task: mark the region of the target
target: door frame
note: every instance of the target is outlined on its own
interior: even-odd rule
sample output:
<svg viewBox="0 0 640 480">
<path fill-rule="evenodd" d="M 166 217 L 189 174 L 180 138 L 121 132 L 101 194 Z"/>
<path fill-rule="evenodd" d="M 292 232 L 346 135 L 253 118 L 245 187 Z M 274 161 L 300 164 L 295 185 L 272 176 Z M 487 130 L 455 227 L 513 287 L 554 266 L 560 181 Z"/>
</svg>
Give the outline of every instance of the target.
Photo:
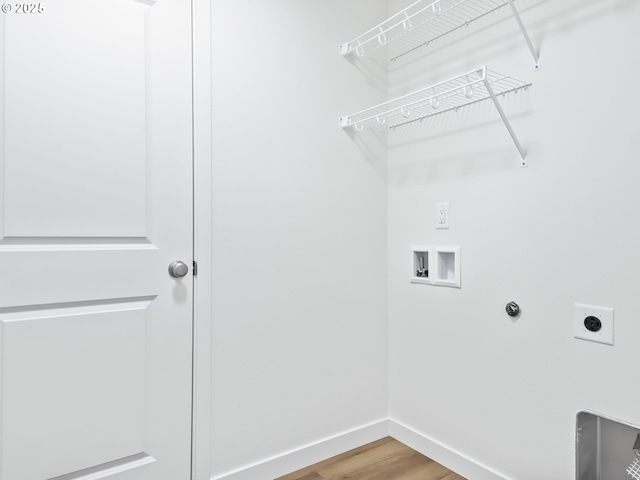
<svg viewBox="0 0 640 480">
<path fill-rule="evenodd" d="M 211 474 L 210 461 L 211 457 L 212 361 L 212 284 L 213 277 L 212 266 L 212 69 L 211 0 L 192 0 L 192 57 L 193 79 L 193 140 L 194 238 L 194 258 L 198 265 L 197 276 L 194 277 L 193 361 L 192 468 L 192 480 L 210 480 Z"/>
</svg>

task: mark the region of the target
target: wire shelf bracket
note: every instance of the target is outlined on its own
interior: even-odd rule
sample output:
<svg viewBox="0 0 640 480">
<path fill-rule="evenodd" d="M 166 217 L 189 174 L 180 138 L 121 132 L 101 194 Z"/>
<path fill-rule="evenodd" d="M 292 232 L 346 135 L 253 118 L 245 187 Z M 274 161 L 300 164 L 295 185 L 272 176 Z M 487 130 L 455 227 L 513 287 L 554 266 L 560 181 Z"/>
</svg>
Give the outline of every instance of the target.
<svg viewBox="0 0 640 480">
<path fill-rule="evenodd" d="M 370 124 L 384 126 L 391 130 L 447 112 L 457 111 L 461 108 L 486 100 L 491 99 L 501 118 L 520 155 L 522 168 L 528 166 L 526 151 L 518 139 L 497 97 L 529 89 L 532 84 L 514 79 L 490 70 L 484 66 L 475 70 L 372 107 L 340 118 L 341 125 L 344 129 L 351 128 L 357 131 L 361 131 Z"/>
<path fill-rule="evenodd" d="M 509 5 L 520 30 L 535 62 L 534 70 L 540 69 L 540 58 L 517 9 L 513 0 L 419 0 L 352 40 L 340 45 L 342 56 L 354 55 L 362 57 L 384 47 L 388 48 L 389 60 L 393 62 L 413 51 L 427 46 L 434 41 L 467 26 L 473 22 Z"/>
<path fill-rule="evenodd" d="M 526 28 L 516 7 L 513 0 L 507 0 L 512 10 L 513 15 L 516 20 L 527 45 L 529 49 L 534 60 L 534 70 L 538 70 L 541 68 L 540 57 L 538 52 L 534 46 Z"/>
</svg>

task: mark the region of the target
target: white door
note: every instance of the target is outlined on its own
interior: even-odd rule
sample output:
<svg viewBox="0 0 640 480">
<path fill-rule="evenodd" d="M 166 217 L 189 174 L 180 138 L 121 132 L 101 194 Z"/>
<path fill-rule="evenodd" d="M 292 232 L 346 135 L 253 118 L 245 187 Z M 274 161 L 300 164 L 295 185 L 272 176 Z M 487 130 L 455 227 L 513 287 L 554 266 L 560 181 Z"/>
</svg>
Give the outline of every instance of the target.
<svg viewBox="0 0 640 480">
<path fill-rule="evenodd" d="M 43 10 L 17 11 L 19 5 L 12 3 L 9 12 L 0 14 L 0 122 L 0 462 L 0 480 L 187 480 L 190 476 L 192 359 L 192 125 L 190 0 L 44 0 Z M 168 267 L 176 259 L 188 264 L 188 274 L 180 279 L 169 276 Z"/>
</svg>

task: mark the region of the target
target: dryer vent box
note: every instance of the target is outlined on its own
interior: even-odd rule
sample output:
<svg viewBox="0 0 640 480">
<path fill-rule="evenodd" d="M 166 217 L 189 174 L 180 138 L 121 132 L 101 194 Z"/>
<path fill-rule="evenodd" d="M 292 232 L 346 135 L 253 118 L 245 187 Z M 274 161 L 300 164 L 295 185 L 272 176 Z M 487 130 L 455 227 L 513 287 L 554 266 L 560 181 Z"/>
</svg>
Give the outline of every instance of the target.
<svg viewBox="0 0 640 480">
<path fill-rule="evenodd" d="M 634 448 L 640 434 L 640 426 L 635 425 L 588 411 L 582 411 L 577 414 L 576 429 L 576 480 L 592 480 L 631 479 L 640 477 L 631 476 L 626 472 L 634 462 L 638 453 Z"/>
</svg>

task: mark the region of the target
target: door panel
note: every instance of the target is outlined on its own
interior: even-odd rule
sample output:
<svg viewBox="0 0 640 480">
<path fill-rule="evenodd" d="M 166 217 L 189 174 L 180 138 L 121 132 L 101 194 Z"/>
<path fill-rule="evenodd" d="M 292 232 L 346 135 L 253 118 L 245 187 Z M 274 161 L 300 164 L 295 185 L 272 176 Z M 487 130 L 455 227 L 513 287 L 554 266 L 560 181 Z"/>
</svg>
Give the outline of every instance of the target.
<svg viewBox="0 0 640 480">
<path fill-rule="evenodd" d="M 150 299 L 127 302 L 94 302 L 8 311 L 0 314 L 3 327 L 3 371 L 5 392 L 3 409 L 5 438 L 3 467 L 8 478 L 24 476 L 45 479 L 144 452 L 144 408 L 146 317 Z M 30 454 L 39 461 L 26 464 L 19 461 L 25 444 L 29 446 Z"/>
<path fill-rule="evenodd" d="M 83 237 L 102 236 L 139 237 L 145 235 L 147 203 L 146 126 L 145 10 L 132 0 L 66 0 L 47 5 L 51 8 L 40 15 L 14 15 L 7 18 L 5 29 L 5 137 L 4 163 L 5 177 L 5 235 L 23 237 Z"/>
<path fill-rule="evenodd" d="M 0 19 L 0 53 L 5 75 L 0 75 L 2 147 L 0 151 L 0 399 L 0 480 L 178 480 L 190 477 L 191 410 L 192 274 L 178 280 L 169 276 L 167 266 L 177 258 L 190 265 L 193 257 L 191 54 L 191 0 L 138 1 L 134 0 L 56 0 L 40 15 L 5 14 Z"/>
</svg>

